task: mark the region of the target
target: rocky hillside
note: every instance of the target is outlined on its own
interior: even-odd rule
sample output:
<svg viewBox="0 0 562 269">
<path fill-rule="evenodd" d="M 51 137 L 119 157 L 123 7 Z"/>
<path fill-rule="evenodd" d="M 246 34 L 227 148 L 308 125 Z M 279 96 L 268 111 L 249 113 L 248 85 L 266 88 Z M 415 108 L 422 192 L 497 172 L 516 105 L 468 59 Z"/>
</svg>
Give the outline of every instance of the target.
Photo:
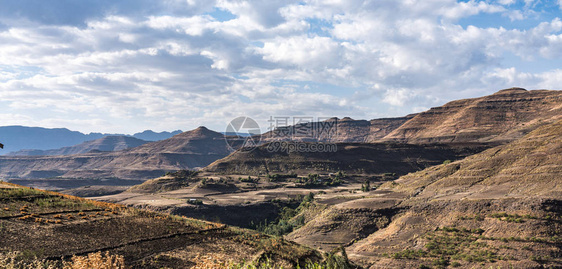
<svg viewBox="0 0 562 269">
<path fill-rule="evenodd" d="M 339 244 L 347 245 L 348 254 L 351 259 L 369 268 L 389 267 L 396 268 L 428 266 L 472 268 L 478 264 L 487 268 L 557 268 L 562 266 L 562 190 L 560 186 L 562 171 L 562 121 L 540 127 L 514 142 L 493 148 L 455 162 L 447 163 L 404 176 L 392 182 L 386 183 L 374 191 L 363 192 L 363 198 L 347 201 L 330 207 L 288 236 L 291 240 L 328 250 Z"/>
<path fill-rule="evenodd" d="M 343 143 L 365 143 L 378 141 L 409 120 L 413 118 L 416 114 L 412 114 L 404 117 L 374 119 L 369 121 L 365 120 L 355 120 L 348 117 L 340 119 L 336 118 L 332 118 L 322 122 L 314 122 L 285 127 L 281 127 L 277 130 L 264 133 L 260 139 L 265 143 L 275 141 L 297 141 Z"/>
<path fill-rule="evenodd" d="M 413 143 L 468 142 L 499 142 L 503 143 L 512 141 L 545 124 L 551 123 L 562 117 L 562 91 L 542 90 L 527 91 L 521 88 L 512 88 L 499 91 L 492 95 L 476 98 L 453 101 L 439 107 L 434 107 L 427 111 L 398 118 L 376 119 L 370 121 L 347 118 L 339 119 L 333 118 L 323 122 L 317 122 L 286 127 L 264 134 L 261 139 L 265 142 L 284 140 L 334 142 L 366 142 L 370 143 L 386 141 Z"/>
<path fill-rule="evenodd" d="M 330 150 L 317 152 L 311 151 L 288 150 L 295 144 L 282 142 L 272 142 L 263 145 L 249 152 L 237 151 L 225 158 L 216 161 L 206 167 L 203 171 L 224 174 L 239 174 L 260 175 L 278 173 L 296 173 L 300 174 L 315 173 L 333 173 L 341 171 L 351 174 L 381 174 L 388 173 L 400 175 L 423 169 L 427 167 L 442 163 L 447 160 L 456 160 L 486 149 L 488 146 L 481 144 L 443 144 L 419 145 L 388 143 L 367 144 L 363 143 L 353 143 L 319 144 Z"/>
<path fill-rule="evenodd" d="M 394 189 L 398 191 L 416 195 L 411 199 L 466 199 L 520 197 L 539 197 L 558 198 L 562 197 L 562 188 L 560 176 L 562 172 L 562 120 L 558 122 L 541 127 L 522 138 L 511 143 L 490 149 L 462 160 L 445 165 L 438 166 L 405 176 L 398 180 Z"/>
<path fill-rule="evenodd" d="M 57 193 L 37 190 L 0 182 L 0 238 L 2 238 L 2 248 L 0 252 L 0 268 L 178 268 L 252 268 L 266 262 L 276 267 L 291 268 L 313 265 L 323 260 L 319 252 L 279 238 L 275 238 L 252 231 L 205 221 L 129 208 L 121 205 L 99 202 Z"/>
<path fill-rule="evenodd" d="M 384 137 L 383 140 L 399 141 L 413 143 L 425 142 L 500 141 L 504 142 L 511 141 L 520 137 L 542 125 L 553 122 L 562 117 L 562 91 L 536 90 L 530 91 L 520 88 L 513 88 L 500 91 L 492 95 L 478 98 L 453 101 L 442 106 L 433 108 L 417 115 Z"/>
<path fill-rule="evenodd" d="M 0 178 L 47 178 L 52 177 L 75 178 L 109 178 L 132 179 L 145 179 L 157 177 L 168 171 L 174 171 L 182 169 L 192 169 L 196 167 L 203 167 L 218 159 L 225 157 L 230 153 L 225 142 L 222 134 L 210 130 L 204 127 L 200 127 L 194 130 L 182 133 L 165 140 L 149 143 L 134 148 L 116 152 L 104 152 L 81 154 L 66 156 L 0 156 Z"/>
<path fill-rule="evenodd" d="M 118 151 L 139 146 L 149 142 L 132 137 L 126 136 L 107 136 L 102 138 L 85 142 L 74 146 L 59 148 L 61 149 L 43 150 L 21 150 L 7 154 L 7 156 L 38 156 L 47 155 L 51 156 L 58 155 L 69 155 L 85 153 L 93 151 Z"/>
</svg>

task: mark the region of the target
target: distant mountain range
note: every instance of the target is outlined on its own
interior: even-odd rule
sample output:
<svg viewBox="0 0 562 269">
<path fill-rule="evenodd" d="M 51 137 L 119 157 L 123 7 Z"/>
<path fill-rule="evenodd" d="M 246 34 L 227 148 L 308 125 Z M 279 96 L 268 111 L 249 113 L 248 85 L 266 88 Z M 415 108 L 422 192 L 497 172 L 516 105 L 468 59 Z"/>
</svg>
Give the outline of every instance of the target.
<svg viewBox="0 0 562 269">
<path fill-rule="evenodd" d="M 0 142 L 4 144 L 4 148 L 0 154 L 5 154 L 22 150 L 48 150 L 74 146 L 84 142 L 99 139 L 108 136 L 128 136 L 147 141 L 156 141 L 166 139 L 182 132 L 181 131 L 165 132 L 157 133 L 149 130 L 131 135 L 94 133 L 85 134 L 77 131 L 72 131 L 65 128 L 54 128 L 54 129 L 38 127 L 14 126 L 4 126 L 0 128 Z"/>
<path fill-rule="evenodd" d="M 106 136 L 99 139 L 88 141 L 74 146 L 59 148 L 61 149 L 41 150 L 26 149 L 6 154 L 8 156 L 36 156 L 47 155 L 51 156 L 56 155 L 69 155 L 96 152 L 104 152 L 117 151 L 135 147 L 148 143 L 148 141 L 142 140 L 134 137 L 124 136 Z"/>
<path fill-rule="evenodd" d="M 387 144 L 404 143 L 419 145 L 426 145 L 432 143 L 483 143 L 489 146 L 496 146 L 514 141 L 542 126 L 556 122 L 562 118 L 562 91 L 537 90 L 529 91 L 519 88 L 513 88 L 500 91 L 492 95 L 476 98 L 454 101 L 418 114 L 393 119 L 356 120 L 345 118 L 337 121 L 337 133 L 316 139 L 315 141 L 343 143 L 383 143 Z M 265 167 L 272 170 L 274 165 L 278 165 L 280 171 L 289 166 L 299 166 L 303 165 L 296 156 L 319 161 L 318 165 L 329 162 L 334 162 L 340 166 L 355 164 L 352 159 L 340 160 L 346 151 L 350 157 L 354 154 L 352 145 L 341 145 L 341 156 L 335 155 L 329 158 L 324 153 L 287 156 L 260 150 L 247 154 L 236 153 L 222 160 L 231 153 L 223 134 L 200 127 L 194 130 L 182 133 L 167 139 L 116 152 L 83 153 L 69 156 L 0 156 L 0 178 L 45 178 L 50 177 L 73 178 L 111 178 L 144 180 L 160 175 L 165 172 L 186 169 L 201 168 L 213 163 L 208 169 L 219 173 L 223 172 L 248 171 Z M 374 149 L 366 148 L 365 159 L 377 162 L 385 158 Z M 86 135 L 64 129 L 52 129 L 48 132 L 60 132 L 82 138 Z M 29 138 L 28 148 L 33 148 L 45 140 L 41 137 Z M 262 143 L 279 140 L 271 132 L 263 135 Z M 421 157 L 420 153 L 411 154 L 403 152 L 403 159 Z M 7 146 L 15 140 L 2 140 L 4 135 L 0 131 L 0 140 Z M 443 158 L 429 158 L 427 164 L 431 164 Z M 52 140 L 52 136 L 46 134 L 45 137 Z M 296 127 L 289 131 L 293 132 L 300 127 Z M 420 150 L 409 150 L 414 153 Z M 427 165 L 421 164 L 420 169 Z M 444 156 L 449 159 L 457 158 Z"/>
<path fill-rule="evenodd" d="M 226 157 L 230 152 L 222 134 L 209 130 L 203 126 L 191 131 L 181 133 L 165 140 L 147 143 L 140 146 L 119 151 L 107 152 L 93 152 L 63 156 L 0 156 L 0 178 L 25 178 L 30 179 L 60 177 L 64 178 L 95 179 L 101 179 L 116 178 L 130 180 L 144 180 L 160 176 L 166 172 L 200 167 L 204 167 L 216 160 Z"/>
</svg>

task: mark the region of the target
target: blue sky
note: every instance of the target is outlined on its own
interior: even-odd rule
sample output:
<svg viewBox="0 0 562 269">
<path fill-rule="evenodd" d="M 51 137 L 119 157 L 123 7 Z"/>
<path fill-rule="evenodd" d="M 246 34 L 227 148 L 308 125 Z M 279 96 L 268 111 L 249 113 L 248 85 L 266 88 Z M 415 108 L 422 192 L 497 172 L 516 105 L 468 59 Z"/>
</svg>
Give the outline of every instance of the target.
<svg viewBox="0 0 562 269">
<path fill-rule="evenodd" d="M 31 0 L 14 1 L 0 0 L 0 125 L 20 125 L 67 128 L 85 132 L 132 133 L 148 129 L 157 131 L 196 128 L 202 124 L 222 132 L 230 120 L 239 116 L 250 116 L 265 127 L 270 116 L 350 117 L 360 119 L 400 116 L 425 110 L 452 100 L 482 96 L 510 87 L 559 90 L 562 83 L 562 1 L 527 0 L 467 1 L 435 0 L 317 1 L 171 0 L 159 1 L 137 0 L 67 0 L 53 1 Z"/>
</svg>

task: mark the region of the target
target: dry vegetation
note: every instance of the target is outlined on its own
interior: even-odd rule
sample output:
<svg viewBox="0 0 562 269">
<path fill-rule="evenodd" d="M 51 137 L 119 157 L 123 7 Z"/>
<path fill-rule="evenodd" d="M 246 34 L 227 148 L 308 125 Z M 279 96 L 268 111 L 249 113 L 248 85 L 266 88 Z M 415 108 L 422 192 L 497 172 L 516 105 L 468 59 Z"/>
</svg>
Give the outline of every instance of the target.
<svg viewBox="0 0 562 269">
<path fill-rule="evenodd" d="M 314 250 L 287 241 L 279 237 L 271 237 L 248 230 L 230 227 L 220 224 L 152 212 L 45 191 L 38 190 L 0 182 L 0 237 L 2 241 L 0 248 L 0 268 L 125 268 L 126 266 L 136 268 L 215 268 L 206 264 L 210 260 L 201 258 L 212 254 L 225 258 L 212 261 L 232 267 L 245 268 L 252 264 L 259 265 L 266 260 L 274 266 L 282 265 L 286 268 L 321 262 L 323 257 Z"/>
</svg>

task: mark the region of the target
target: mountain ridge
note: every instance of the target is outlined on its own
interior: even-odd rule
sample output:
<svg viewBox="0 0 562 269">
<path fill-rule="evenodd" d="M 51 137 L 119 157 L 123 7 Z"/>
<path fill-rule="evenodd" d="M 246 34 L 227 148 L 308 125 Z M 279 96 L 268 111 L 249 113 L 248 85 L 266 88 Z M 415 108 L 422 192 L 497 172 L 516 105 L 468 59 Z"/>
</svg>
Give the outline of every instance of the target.
<svg viewBox="0 0 562 269">
<path fill-rule="evenodd" d="M 395 142 L 417 144 L 422 143 L 475 142 L 493 142 L 508 143 L 543 125 L 553 122 L 562 117 L 562 91 L 552 90 L 527 90 L 520 87 L 500 90 L 493 94 L 485 96 L 451 101 L 441 106 L 431 108 L 426 111 L 401 117 L 366 120 L 354 120 L 348 117 L 342 119 L 332 118 L 325 121 L 301 124 L 279 128 L 275 131 L 269 131 L 261 136 L 264 143 L 276 141 L 339 142 L 348 142 L 371 143 L 390 141 Z"/>
<path fill-rule="evenodd" d="M 75 146 L 85 142 L 102 138 L 108 136 L 127 136 L 149 141 L 154 141 L 168 138 L 182 132 L 179 130 L 168 132 L 162 132 L 158 133 L 148 130 L 141 133 L 136 133 L 132 135 L 116 134 L 98 133 L 94 132 L 87 134 L 65 128 L 54 128 L 32 127 L 17 125 L 11 126 L 0 126 L 0 139 L 4 145 L 4 150 L 0 152 L 1 154 L 5 154 L 22 150 L 49 150 Z"/>
<path fill-rule="evenodd" d="M 534 129 L 562 118 L 562 91 L 548 90 L 536 90 L 528 91 L 522 88 L 512 88 L 499 91 L 491 95 L 475 98 L 451 101 L 442 106 L 432 108 L 427 111 L 418 114 L 410 120 L 394 130 L 381 140 L 388 141 L 396 141 L 412 143 L 427 142 L 461 142 L 466 141 L 483 142 L 492 141 L 509 142 L 521 137 Z"/>
<path fill-rule="evenodd" d="M 128 136 L 106 136 L 98 139 L 89 141 L 73 146 L 60 148 L 61 149 L 43 150 L 22 150 L 6 154 L 6 156 L 41 156 L 45 155 L 49 156 L 60 155 L 69 155 L 87 153 L 93 151 L 117 151 L 135 147 L 145 144 L 150 142 Z"/>
<path fill-rule="evenodd" d="M 65 156 L 0 156 L 0 178 L 26 178 L 31 179 L 57 177 L 68 178 L 96 178 L 105 179 L 109 178 L 132 179 L 136 180 L 158 177 L 166 172 L 184 169 L 193 169 L 197 167 L 203 167 L 215 160 L 227 156 L 230 152 L 222 134 L 201 127 L 194 130 L 181 133 L 165 140 L 147 143 L 134 148 L 127 149 L 116 152 L 94 152 Z"/>
</svg>

